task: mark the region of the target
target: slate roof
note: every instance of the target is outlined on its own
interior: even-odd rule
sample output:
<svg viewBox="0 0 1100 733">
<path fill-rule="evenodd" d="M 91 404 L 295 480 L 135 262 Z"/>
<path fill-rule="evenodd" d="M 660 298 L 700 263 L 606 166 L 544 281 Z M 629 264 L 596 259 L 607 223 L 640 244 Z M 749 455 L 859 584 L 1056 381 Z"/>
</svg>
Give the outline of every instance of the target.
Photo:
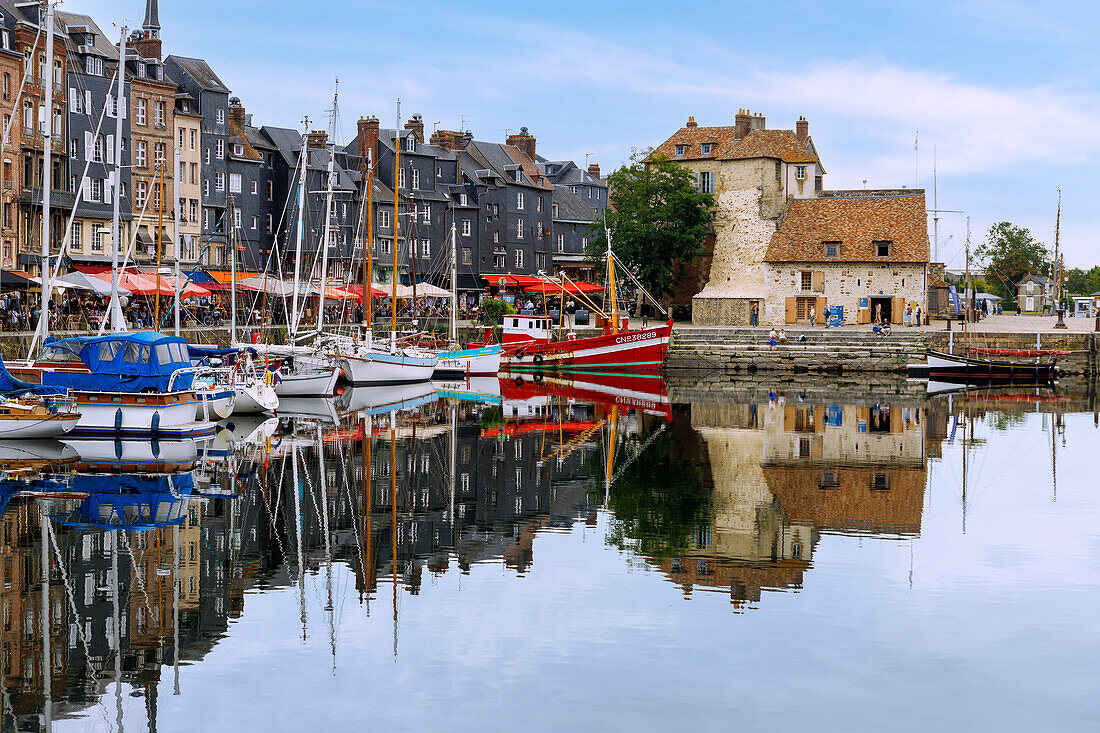
<svg viewBox="0 0 1100 733">
<path fill-rule="evenodd" d="M 913 189 L 890 195 L 860 195 L 858 191 L 847 195 L 793 200 L 772 237 L 764 260 L 771 262 L 929 262 L 929 252 L 924 191 Z M 891 241 L 890 256 L 885 258 L 876 257 L 875 241 Z M 839 256 L 826 258 L 823 242 L 840 241 Z"/>
<path fill-rule="evenodd" d="M 175 55 L 170 55 L 166 59 L 174 62 L 205 90 L 229 93 L 229 89 L 214 72 L 205 60 Z"/>
<path fill-rule="evenodd" d="M 1042 285 L 1048 287 L 1053 285 L 1053 281 L 1050 277 L 1036 274 L 1029 274 L 1024 277 L 1017 283 L 1017 287 L 1028 282 L 1032 281 Z"/>
<path fill-rule="evenodd" d="M 56 11 L 55 15 L 57 22 L 65 28 L 67 33 L 69 28 L 80 26 L 86 26 L 90 32 L 95 34 L 95 42 L 93 48 L 96 54 L 112 60 L 118 60 L 118 49 L 111 40 L 107 38 L 91 16 L 78 13 Z"/>
<path fill-rule="evenodd" d="M 742 138 L 736 138 L 736 126 L 712 127 L 684 126 L 653 151 L 675 160 L 699 160 L 703 159 L 734 160 L 761 158 L 778 159 L 788 163 L 816 163 L 818 159 L 810 137 L 805 144 L 800 143 L 794 131 L 776 129 L 752 130 Z M 703 156 L 701 145 L 711 143 L 711 155 Z M 684 156 L 675 156 L 676 145 L 685 145 Z"/>
<path fill-rule="evenodd" d="M 556 185 L 552 197 L 552 204 L 557 206 L 557 214 L 552 218 L 556 222 L 576 222 L 591 223 L 596 221 L 599 217 L 596 210 L 584 203 L 579 197 L 572 193 L 568 186 Z"/>
</svg>

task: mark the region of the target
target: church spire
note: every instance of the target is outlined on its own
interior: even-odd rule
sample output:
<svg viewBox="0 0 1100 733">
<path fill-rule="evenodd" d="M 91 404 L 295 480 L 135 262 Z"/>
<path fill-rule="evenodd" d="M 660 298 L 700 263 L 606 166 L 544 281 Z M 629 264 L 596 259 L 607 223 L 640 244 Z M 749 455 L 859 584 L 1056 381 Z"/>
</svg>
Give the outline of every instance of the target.
<svg viewBox="0 0 1100 733">
<path fill-rule="evenodd" d="M 152 37 L 159 37 L 159 32 L 161 27 L 159 23 L 158 0 L 147 0 L 147 5 L 145 17 L 143 24 L 143 30 L 148 31 Z"/>
</svg>

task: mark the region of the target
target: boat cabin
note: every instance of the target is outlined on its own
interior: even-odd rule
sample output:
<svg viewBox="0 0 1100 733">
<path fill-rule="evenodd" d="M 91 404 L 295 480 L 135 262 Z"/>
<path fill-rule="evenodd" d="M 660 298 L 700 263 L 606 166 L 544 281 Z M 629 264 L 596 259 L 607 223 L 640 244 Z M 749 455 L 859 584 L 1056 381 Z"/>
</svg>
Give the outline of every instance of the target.
<svg viewBox="0 0 1100 733">
<path fill-rule="evenodd" d="M 98 391 L 136 392 L 147 391 L 164 392 L 172 375 L 178 370 L 191 368 L 187 340 L 150 331 L 138 332 L 122 332 L 100 337 L 78 337 L 61 340 L 47 341 L 46 345 L 52 352 L 51 356 L 56 359 L 66 352 L 73 358 L 79 358 L 89 371 L 85 373 L 58 371 L 42 371 L 42 383 L 49 386 Z M 190 375 L 186 375 L 174 389 L 190 389 Z"/>
<path fill-rule="evenodd" d="M 553 320 L 547 316 L 537 316 L 513 314 L 503 316 L 502 343 L 506 345 L 525 343 L 536 343 L 545 344 L 551 342 Z"/>
</svg>

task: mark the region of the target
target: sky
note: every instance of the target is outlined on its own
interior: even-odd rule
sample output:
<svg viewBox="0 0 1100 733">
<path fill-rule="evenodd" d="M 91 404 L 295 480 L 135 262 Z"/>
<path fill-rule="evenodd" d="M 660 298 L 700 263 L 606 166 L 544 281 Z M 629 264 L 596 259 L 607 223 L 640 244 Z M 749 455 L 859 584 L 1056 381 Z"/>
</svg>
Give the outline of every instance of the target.
<svg viewBox="0 0 1100 733">
<path fill-rule="evenodd" d="M 922 187 L 932 196 L 934 160 L 939 206 L 939 220 L 938 257 L 952 268 L 963 267 L 968 216 L 975 249 L 992 223 L 1005 220 L 1027 227 L 1038 240 L 1053 248 L 1059 188 L 1062 192 L 1061 244 L 1067 267 L 1100 265 L 1096 233 L 1100 216 L 1087 201 L 1098 156 L 1093 136 L 1100 123 L 1100 68 L 1093 44 L 1100 6 L 1085 2 L 862 2 L 676 3 L 641 1 L 521 3 L 487 0 L 464 7 L 428 0 L 415 3 L 259 0 L 160 0 L 164 52 L 205 58 L 260 125 L 299 126 L 304 116 L 325 127 L 339 78 L 339 132 L 350 139 L 359 116 L 373 114 L 392 127 L 400 97 L 402 120 L 420 112 L 428 129 L 470 129 L 478 139 L 501 141 L 524 125 L 537 139 L 537 151 L 548 158 L 598 162 L 605 173 L 626 162 L 634 151 L 656 146 L 694 116 L 700 125 L 730 125 L 741 107 L 766 115 L 768 126 L 790 129 L 801 114 L 806 119 L 832 188 Z M 140 26 L 145 0 L 65 0 L 63 10 L 90 13 L 107 34 L 118 33 L 114 25 Z"/>
</svg>

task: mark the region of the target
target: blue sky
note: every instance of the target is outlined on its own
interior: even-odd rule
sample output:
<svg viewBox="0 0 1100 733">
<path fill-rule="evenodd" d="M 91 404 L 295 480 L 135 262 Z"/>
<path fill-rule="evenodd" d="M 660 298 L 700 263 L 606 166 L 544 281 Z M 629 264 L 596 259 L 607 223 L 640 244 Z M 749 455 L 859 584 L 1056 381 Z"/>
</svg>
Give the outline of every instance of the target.
<svg viewBox="0 0 1100 733">
<path fill-rule="evenodd" d="M 1093 46 L 1100 8 L 1088 3 L 974 2 L 970 3 L 828 2 L 712 3 L 623 2 L 481 3 L 462 9 L 442 1 L 417 3 L 160 0 L 165 52 L 205 57 L 260 124 L 296 126 L 305 115 L 322 125 L 339 75 L 342 130 L 349 137 L 359 116 L 373 113 L 392 126 L 398 96 L 404 118 L 419 111 L 429 127 L 457 128 L 461 121 L 480 139 L 502 140 L 506 131 L 528 126 L 544 156 L 599 162 L 605 172 L 624 162 L 634 149 L 657 145 L 693 115 L 703 125 L 730 124 L 739 107 L 766 114 L 769 126 L 790 128 L 800 114 L 807 118 L 832 188 L 923 186 L 931 193 L 934 146 L 938 165 L 939 207 L 969 213 L 975 247 L 992 222 L 1004 219 L 1029 227 L 1042 242 L 1052 245 L 1058 188 L 1063 190 L 1062 242 L 1068 267 L 1100 264 L 1096 232 L 1100 220 L 1088 198 L 1097 156 L 1092 139 L 1100 123 L 1100 69 Z M 141 25 L 145 0 L 68 0 L 63 9 L 91 13 L 108 34 L 114 22 Z M 940 257 L 961 268 L 965 216 L 944 213 L 940 225 Z M 913 150 L 919 130 L 919 162 Z"/>
</svg>

